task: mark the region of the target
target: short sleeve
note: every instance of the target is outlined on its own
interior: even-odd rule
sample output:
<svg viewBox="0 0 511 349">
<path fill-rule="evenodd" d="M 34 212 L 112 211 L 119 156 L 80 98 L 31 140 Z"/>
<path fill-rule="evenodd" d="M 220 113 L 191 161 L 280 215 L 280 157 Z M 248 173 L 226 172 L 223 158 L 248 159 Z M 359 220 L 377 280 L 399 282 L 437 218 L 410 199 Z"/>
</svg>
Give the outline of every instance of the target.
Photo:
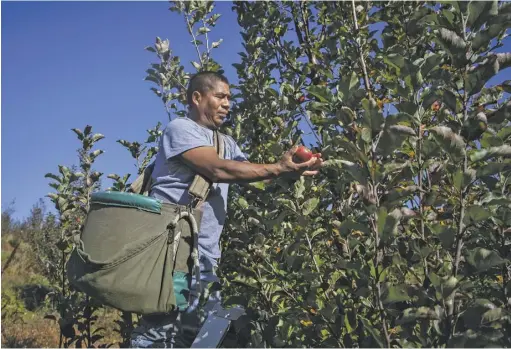
<svg viewBox="0 0 511 349">
<path fill-rule="evenodd" d="M 232 146 L 233 151 L 232 156 L 232 160 L 243 162 L 248 160 L 247 156 L 242 152 L 240 148 L 236 142 L 233 138 L 229 136 L 229 140 Z"/>
<path fill-rule="evenodd" d="M 181 119 L 175 119 L 167 125 L 162 136 L 162 147 L 164 156 L 167 160 L 183 153 L 191 149 L 204 146 L 213 146 L 211 141 L 206 133 L 196 124 L 187 120 Z"/>
</svg>

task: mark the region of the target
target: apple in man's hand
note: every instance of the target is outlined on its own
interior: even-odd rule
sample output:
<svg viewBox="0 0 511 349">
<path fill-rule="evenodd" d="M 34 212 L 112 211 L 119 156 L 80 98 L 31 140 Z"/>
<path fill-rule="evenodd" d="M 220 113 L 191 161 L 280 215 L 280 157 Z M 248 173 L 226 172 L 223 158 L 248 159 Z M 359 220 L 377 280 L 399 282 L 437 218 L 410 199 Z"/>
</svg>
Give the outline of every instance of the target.
<svg viewBox="0 0 511 349">
<path fill-rule="evenodd" d="M 299 146 L 296 151 L 293 157 L 293 162 L 298 163 L 300 163 L 308 161 L 313 157 L 318 157 L 322 156 L 319 154 L 313 154 L 311 150 L 304 146 Z"/>
</svg>

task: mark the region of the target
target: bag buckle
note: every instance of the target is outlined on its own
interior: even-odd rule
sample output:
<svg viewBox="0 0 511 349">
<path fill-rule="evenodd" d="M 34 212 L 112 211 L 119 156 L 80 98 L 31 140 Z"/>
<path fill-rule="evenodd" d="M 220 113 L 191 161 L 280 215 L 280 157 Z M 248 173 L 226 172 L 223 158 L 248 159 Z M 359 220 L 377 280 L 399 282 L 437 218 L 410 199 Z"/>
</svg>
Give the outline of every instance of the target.
<svg viewBox="0 0 511 349">
<path fill-rule="evenodd" d="M 190 193 L 190 202 L 188 206 L 189 209 L 191 210 L 195 208 L 199 208 L 197 207 L 202 203 L 202 199 Z"/>
</svg>

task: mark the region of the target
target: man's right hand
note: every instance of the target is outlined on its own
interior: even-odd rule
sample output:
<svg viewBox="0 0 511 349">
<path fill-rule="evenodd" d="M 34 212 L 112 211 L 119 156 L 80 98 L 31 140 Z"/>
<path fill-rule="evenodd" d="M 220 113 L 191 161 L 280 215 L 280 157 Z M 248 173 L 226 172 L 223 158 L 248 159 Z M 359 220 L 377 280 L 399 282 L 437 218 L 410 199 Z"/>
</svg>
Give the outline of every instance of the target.
<svg viewBox="0 0 511 349">
<path fill-rule="evenodd" d="M 278 163 L 282 174 L 292 176 L 298 175 L 309 176 L 313 176 L 319 173 L 319 169 L 323 166 L 323 160 L 321 157 L 321 153 L 316 154 L 309 160 L 305 162 L 300 163 L 296 163 L 293 161 L 293 157 L 299 147 L 295 146 L 288 151 L 284 154 Z"/>
</svg>

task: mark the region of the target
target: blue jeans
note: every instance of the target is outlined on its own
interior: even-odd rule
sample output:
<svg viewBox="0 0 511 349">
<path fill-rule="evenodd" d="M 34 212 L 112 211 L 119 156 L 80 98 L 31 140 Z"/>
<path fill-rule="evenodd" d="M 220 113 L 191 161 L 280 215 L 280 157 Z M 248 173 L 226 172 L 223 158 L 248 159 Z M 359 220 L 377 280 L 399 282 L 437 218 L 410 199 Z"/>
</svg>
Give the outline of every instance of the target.
<svg viewBox="0 0 511 349">
<path fill-rule="evenodd" d="M 148 315 L 142 316 L 138 325 L 133 331 L 131 337 L 131 348 L 181 348 L 190 347 L 199 331 L 204 320 L 209 315 L 216 303 L 221 302 L 220 291 L 214 291 L 209 294 L 208 299 L 205 305 L 200 307 L 195 287 L 196 283 L 196 279 L 194 275 L 191 285 L 189 307 L 184 311 L 175 311 L 168 314 Z M 215 273 L 217 264 L 217 260 L 204 256 L 200 256 L 200 261 L 201 273 L 200 277 L 203 290 L 207 289 L 209 285 L 219 280 Z"/>
</svg>

